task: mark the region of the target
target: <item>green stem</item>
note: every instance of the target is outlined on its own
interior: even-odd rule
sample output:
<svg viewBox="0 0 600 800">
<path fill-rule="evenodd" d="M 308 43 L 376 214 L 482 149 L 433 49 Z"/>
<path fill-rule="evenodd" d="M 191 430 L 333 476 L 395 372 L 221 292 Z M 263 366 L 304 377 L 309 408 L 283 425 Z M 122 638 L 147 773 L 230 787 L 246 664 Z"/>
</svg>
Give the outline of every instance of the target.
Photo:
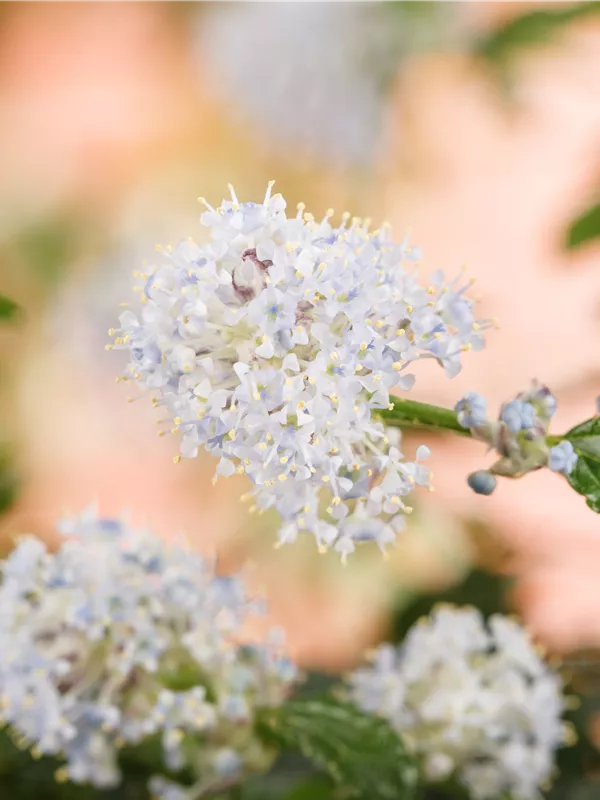
<svg viewBox="0 0 600 800">
<path fill-rule="evenodd" d="M 471 431 L 461 426 L 458 420 L 456 412 L 452 409 L 425 403 L 399 398 L 395 398 L 392 402 L 393 408 L 379 411 L 378 415 L 385 424 L 391 427 L 399 427 L 404 429 L 450 431 L 466 437 L 472 437 Z M 546 442 L 549 447 L 556 445 L 563 440 L 565 436 L 555 435 L 546 436 Z"/>
<path fill-rule="evenodd" d="M 379 416 L 386 425 L 394 427 L 411 428 L 422 430 L 448 430 L 468 437 L 472 436 L 470 430 L 461 426 L 458 421 L 457 414 L 454 410 L 430 404 L 404 399 L 394 398 L 392 409 L 379 412 Z"/>
</svg>

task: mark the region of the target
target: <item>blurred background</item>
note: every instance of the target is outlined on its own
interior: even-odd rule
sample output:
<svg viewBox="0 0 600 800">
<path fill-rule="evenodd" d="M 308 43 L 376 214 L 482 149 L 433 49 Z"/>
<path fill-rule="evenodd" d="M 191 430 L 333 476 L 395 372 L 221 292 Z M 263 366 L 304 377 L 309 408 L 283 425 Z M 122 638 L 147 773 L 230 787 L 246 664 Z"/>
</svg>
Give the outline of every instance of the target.
<svg viewBox="0 0 600 800">
<path fill-rule="evenodd" d="M 482 316 L 499 316 L 502 329 L 490 335 L 487 351 L 466 358 L 463 373 L 447 382 L 441 370 L 421 371 L 416 398 L 451 405 L 469 388 L 487 395 L 493 408 L 537 378 L 551 385 L 559 400 L 557 432 L 592 415 L 600 388 L 600 10 L 597 3 L 395 2 L 1 3 L 0 11 L 0 292 L 20 307 L 0 329 L 1 458 L 0 463 L 0 544 L 6 551 L 15 534 L 28 531 L 52 539 L 56 518 L 94 502 L 109 516 L 126 510 L 167 537 L 185 530 L 202 551 L 217 553 L 227 567 L 250 561 L 253 582 L 268 593 L 273 617 L 286 627 L 293 652 L 308 668 L 343 669 L 355 663 L 364 648 L 399 629 L 439 596 L 518 610 L 550 650 L 567 653 L 600 647 L 600 521 L 562 479 L 545 471 L 500 486 L 493 498 L 476 497 L 467 489 L 464 476 L 487 458 L 478 444 L 429 436 L 437 491 L 420 496 L 408 531 L 387 560 L 365 547 L 343 569 L 335 556 L 318 556 L 312 540 L 274 551 L 275 521 L 247 516 L 239 498 L 244 486 L 233 479 L 210 485 L 214 466 L 209 456 L 175 465 L 176 441 L 157 437 L 156 416 L 145 399 L 130 403 L 123 384 L 116 385 L 122 355 L 104 351 L 108 332 L 136 283 L 131 273 L 152 257 L 154 245 L 200 235 L 198 194 L 217 204 L 231 181 L 242 199 L 261 198 L 272 178 L 292 209 L 301 200 L 318 216 L 329 207 L 392 222 L 398 237 L 410 229 L 413 242 L 423 246 L 427 270 L 468 268 L 477 278 Z"/>
</svg>

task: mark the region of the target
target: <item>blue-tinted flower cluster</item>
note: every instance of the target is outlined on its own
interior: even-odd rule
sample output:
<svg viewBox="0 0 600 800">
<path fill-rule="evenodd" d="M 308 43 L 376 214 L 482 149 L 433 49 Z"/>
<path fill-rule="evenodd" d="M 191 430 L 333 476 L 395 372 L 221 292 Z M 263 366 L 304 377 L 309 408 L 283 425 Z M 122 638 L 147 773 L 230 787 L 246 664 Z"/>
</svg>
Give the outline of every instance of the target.
<svg viewBox="0 0 600 800">
<path fill-rule="evenodd" d="M 32 537 L 22 538 L 2 566 L 0 594 L 0 715 L 22 742 L 40 753 L 65 757 L 62 778 L 106 788 L 120 783 L 117 753 L 124 744 L 134 745 L 151 735 L 160 735 L 165 769 L 177 771 L 184 768 L 199 777 L 194 791 L 181 788 L 181 797 L 190 798 L 225 779 L 268 766 L 270 757 L 252 731 L 257 707 L 281 704 L 295 680 L 296 670 L 283 653 L 280 632 L 272 630 L 262 646 L 243 645 L 241 627 L 250 615 L 264 611 L 259 603 L 248 598 L 240 579 L 215 575 L 214 565 L 182 544 L 169 545 L 145 531 L 136 530 L 117 520 L 99 519 L 92 510 L 60 526 L 67 538 L 56 553 L 49 553 L 42 542 Z M 155 796 L 168 797 L 169 782 L 161 795 L 162 777 L 153 781 Z"/>
<path fill-rule="evenodd" d="M 522 430 L 526 431 L 534 428 L 536 413 L 533 405 L 520 399 L 516 399 L 504 405 L 501 411 L 500 417 L 506 424 L 509 430 L 513 433 L 518 433 Z"/>
<path fill-rule="evenodd" d="M 503 405 L 497 421 L 488 420 L 486 416 L 487 401 L 475 392 L 468 392 L 455 406 L 459 423 L 470 430 L 474 437 L 485 442 L 498 452 L 500 459 L 488 470 L 480 470 L 469 476 L 468 483 L 476 493 L 488 495 L 492 493 L 496 484 L 495 475 L 517 477 L 546 465 L 553 471 L 567 475 L 573 470 L 577 461 L 577 455 L 571 443 L 566 440 L 548 448 L 547 437 L 550 421 L 556 411 L 556 399 L 546 386 L 534 382 L 531 389 L 521 393 L 513 400 Z"/>
<path fill-rule="evenodd" d="M 312 158 L 318 164 L 347 168 L 352 165 L 370 166 L 377 153 L 388 106 L 386 89 L 391 88 L 404 60 L 421 51 L 461 41 L 468 29 L 468 10 L 440 3 L 423 17 L 410 11 L 410 4 L 388 9 L 385 3 L 327 3 L 281 2 L 263 3 L 214 4 L 202 9 L 200 52 L 203 86 L 208 80 L 219 95 L 224 109 L 233 115 L 234 124 L 252 130 L 269 153 L 278 152 L 287 157 L 293 152 L 301 160 Z"/>
<path fill-rule="evenodd" d="M 460 370 L 462 351 L 483 348 L 486 322 L 476 320 L 467 291 L 471 283 L 460 278 L 448 281 L 440 270 L 423 286 L 419 274 L 420 251 L 405 242 L 394 244 L 387 226 L 370 233 L 369 223 L 344 215 L 341 226 L 332 226 L 329 214 L 317 221 L 300 206 L 296 215 L 287 218 L 284 199 L 269 188 L 263 203 L 239 202 L 235 193 L 217 209 L 210 207 L 201 217 L 211 240 L 202 246 L 188 241 L 162 252 L 161 263 L 145 273 L 140 310 L 123 313 L 113 346 L 128 349 L 132 359 L 126 375 L 156 393 L 155 404 L 167 407 L 172 426 L 181 433 L 181 455 L 194 458 L 202 447 L 218 458 L 218 475 L 247 474 L 258 509 L 275 508 L 283 519 L 278 541 L 292 543 L 303 530 L 312 533 L 321 549 L 333 547 L 345 557 L 360 541 L 374 540 L 383 548 L 403 529 L 406 499 L 415 485 L 428 486 L 430 473 L 418 459 L 406 462 L 396 434 L 390 434 L 376 418 L 377 410 L 389 408 L 391 389 L 409 390 L 415 381 L 408 369 L 420 358 L 435 359 L 450 378 Z"/>
</svg>

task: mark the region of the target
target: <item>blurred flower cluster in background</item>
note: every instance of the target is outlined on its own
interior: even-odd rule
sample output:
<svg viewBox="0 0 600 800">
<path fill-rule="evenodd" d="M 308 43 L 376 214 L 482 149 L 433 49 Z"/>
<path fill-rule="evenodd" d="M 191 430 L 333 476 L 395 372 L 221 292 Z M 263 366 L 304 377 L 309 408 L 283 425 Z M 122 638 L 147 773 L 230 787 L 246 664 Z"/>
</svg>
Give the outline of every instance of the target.
<svg viewBox="0 0 600 800">
<path fill-rule="evenodd" d="M 54 522 L 62 513 L 94 503 L 109 517 L 128 509 L 135 523 L 150 523 L 164 537 L 184 529 L 197 549 L 233 569 L 250 558 L 252 581 L 269 595 L 272 620 L 286 628 L 291 653 L 304 668 L 344 669 L 355 665 L 363 650 L 402 626 L 424 598 L 457 595 L 477 604 L 516 609 L 547 648 L 565 654 L 600 649 L 600 523 L 576 494 L 544 470 L 484 498 L 467 490 L 464 476 L 481 465 L 481 449 L 468 440 L 431 436 L 435 493 L 422 492 L 414 513 L 388 560 L 369 550 L 342 567 L 335 555 L 318 555 L 311 541 L 273 550 L 278 522 L 268 514 L 250 517 L 238 497 L 245 491 L 243 475 L 211 485 L 214 466 L 209 455 L 174 465 L 178 444 L 160 433 L 149 398 L 135 399 L 114 379 L 126 362 L 122 353 L 106 353 L 107 337 L 156 243 L 173 244 L 190 235 L 199 236 L 199 193 L 217 206 L 231 181 L 240 197 L 261 201 L 270 178 L 293 208 L 301 200 L 318 219 L 330 207 L 392 223 L 397 239 L 410 230 L 411 242 L 423 247 L 425 266 L 477 274 L 478 317 L 498 317 L 502 332 L 489 334 L 487 356 L 473 354 L 452 382 L 433 369 L 419 368 L 423 399 L 451 406 L 473 388 L 497 405 L 534 378 L 551 385 L 559 401 L 559 431 L 587 416 L 600 389 L 597 343 L 600 337 L 600 161 L 600 14 L 596 3 L 406 2 L 366 3 L 129 3 L 59 4 L 7 2 L 0 8 L 0 290 L 21 307 L 13 324 L 0 331 L 1 466 L 0 546 L 8 552 L 14 532 L 33 532 L 54 543 Z"/>
</svg>

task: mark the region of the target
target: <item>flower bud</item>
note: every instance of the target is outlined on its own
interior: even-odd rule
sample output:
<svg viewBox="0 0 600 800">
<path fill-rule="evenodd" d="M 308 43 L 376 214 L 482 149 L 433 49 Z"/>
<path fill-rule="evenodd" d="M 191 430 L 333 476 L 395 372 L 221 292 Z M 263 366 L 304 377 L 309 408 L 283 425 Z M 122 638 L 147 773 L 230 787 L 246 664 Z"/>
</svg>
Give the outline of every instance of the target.
<svg viewBox="0 0 600 800">
<path fill-rule="evenodd" d="M 467 482 L 469 486 L 475 493 L 488 496 L 492 494 L 496 487 L 497 483 L 496 477 L 490 472 L 486 470 L 480 470 L 470 474 L 467 479 Z"/>
</svg>

